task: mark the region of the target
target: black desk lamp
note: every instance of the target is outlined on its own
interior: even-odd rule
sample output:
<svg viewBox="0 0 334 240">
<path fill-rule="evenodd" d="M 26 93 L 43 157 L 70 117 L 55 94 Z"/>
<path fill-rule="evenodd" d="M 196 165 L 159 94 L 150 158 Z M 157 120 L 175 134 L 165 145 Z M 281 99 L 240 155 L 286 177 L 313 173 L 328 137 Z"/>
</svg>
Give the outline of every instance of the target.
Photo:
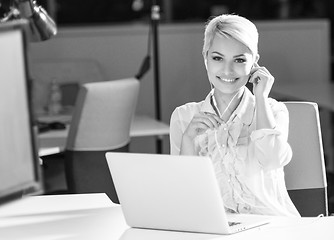
<svg viewBox="0 0 334 240">
<path fill-rule="evenodd" d="M 29 40 L 34 42 L 48 40 L 57 33 L 57 27 L 55 23 L 43 7 L 37 5 L 36 1 L 28 0 L 0 0 L 0 22 L 6 22 L 11 21 L 17 19 L 24 19 L 28 20 L 29 24 L 28 34 Z"/>
</svg>

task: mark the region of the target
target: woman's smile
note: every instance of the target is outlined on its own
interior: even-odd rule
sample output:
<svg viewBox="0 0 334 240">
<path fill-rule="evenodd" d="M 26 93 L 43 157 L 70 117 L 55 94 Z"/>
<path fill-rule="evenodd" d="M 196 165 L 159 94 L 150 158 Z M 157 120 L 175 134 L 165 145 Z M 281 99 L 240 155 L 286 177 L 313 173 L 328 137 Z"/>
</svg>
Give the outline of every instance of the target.
<svg viewBox="0 0 334 240">
<path fill-rule="evenodd" d="M 240 78 L 228 78 L 217 76 L 218 79 L 224 82 L 228 83 L 232 83 L 238 80 Z"/>
</svg>

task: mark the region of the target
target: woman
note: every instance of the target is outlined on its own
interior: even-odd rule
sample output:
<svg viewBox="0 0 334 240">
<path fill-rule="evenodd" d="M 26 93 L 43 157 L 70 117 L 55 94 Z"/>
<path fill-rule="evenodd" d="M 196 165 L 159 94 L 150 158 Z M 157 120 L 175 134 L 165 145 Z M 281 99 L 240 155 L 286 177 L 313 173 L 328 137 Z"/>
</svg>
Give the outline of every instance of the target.
<svg viewBox="0 0 334 240">
<path fill-rule="evenodd" d="M 258 51 L 258 32 L 256 26 L 248 20 L 240 16 L 226 14 L 214 18 L 207 24 L 204 36 L 203 55 L 208 77 L 212 90 L 204 100 L 198 103 L 192 102 L 176 108 L 172 114 L 170 128 L 171 154 L 194 155 L 208 156 L 211 158 L 224 202 L 227 211 L 235 213 L 246 213 L 289 216 L 300 216 L 288 195 L 285 184 L 283 167 L 291 161 L 292 151 L 287 141 L 288 135 L 289 117 L 286 105 L 268 97 L 275 79 L 266 68 L 258 65 L 259 56 Z M 245 86 L 248 82 L 253 83 L 253 93 Z"/>
</svg>

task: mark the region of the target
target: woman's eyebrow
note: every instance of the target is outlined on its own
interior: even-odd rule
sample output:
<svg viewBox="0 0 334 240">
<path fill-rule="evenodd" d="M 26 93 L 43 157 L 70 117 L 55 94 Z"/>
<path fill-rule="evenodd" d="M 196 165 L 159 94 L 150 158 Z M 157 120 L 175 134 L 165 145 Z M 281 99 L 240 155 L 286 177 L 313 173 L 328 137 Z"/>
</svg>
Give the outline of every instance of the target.
<svg viewBox="0 0 334 240">
<path fill-rule="evenodd" d="M 217 54 L 223 56 L 225 55 L 217 51 L 213 51 L 212 53 Z"/>
<path fill-rule="evenodd" d="M 245 57 L 247 55 L 243 54 L 239 54 L 234 56 L 235 58 L 240 57 Z"/>
<path fill-rule="evenodd" d="M 235 55 L 234 58 L 242 57 L 246 57 L 246 54 L 242 53 L 242 54 Z M 222 56 L 226 56 L 225 55 L 217 51 L 214 51 L 211 53 L 220 55 Z"/>
</svg>

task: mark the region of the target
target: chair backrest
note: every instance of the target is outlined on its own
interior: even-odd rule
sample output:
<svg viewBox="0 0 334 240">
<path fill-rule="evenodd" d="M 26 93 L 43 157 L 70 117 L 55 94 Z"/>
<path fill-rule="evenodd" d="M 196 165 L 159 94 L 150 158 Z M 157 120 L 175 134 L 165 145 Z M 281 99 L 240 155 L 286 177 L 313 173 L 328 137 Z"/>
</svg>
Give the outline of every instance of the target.
<svg viewBox="0 0 334 240">
<path fill-rule="evenodd" d="M 288 141 L 291 146 L 293 153 L 292 161 L 285 167 L 285 175 L 286 185 L 290 196 L 295 205 L 302 216 L 317 216 L 321 214 L 328 215 L 327 183 L 323 147 L 318 107 L 317 103 L 307 102 L 296 102 L 290 101 L 285 103 L 288 109 L 290 122 L 289 125 L 289 134 Z"/>
<path fill-rule="evenodd" d="M 83 84 L 79 91 L 72 119 L 66 146 L 67 150 L 96 150 L 115 149 L 126 145 L 130 140 L 130 130 L 131 124 L 135 111 L 139 90 L 139 81 L 134 78 L 117 80 L 89 83 Z"/>
<path fill-rule="evenodd" d="M 105 153 L 109 151 L 128 151 L 128 147 L 130 140 L 130 129 L 132 120 L 135 112 L 139 91 L 139 81 L 134 78 L 125 79 L 101 82 L 87 83 L 82 85 L 79 91 L 71 123 L 65 151 L 65 170 L 68 189 L 70 193 L 82 193 L 105 192 L 113 202 L 119 203 L 110 172 L 106 162 Z"/>
</svg>

